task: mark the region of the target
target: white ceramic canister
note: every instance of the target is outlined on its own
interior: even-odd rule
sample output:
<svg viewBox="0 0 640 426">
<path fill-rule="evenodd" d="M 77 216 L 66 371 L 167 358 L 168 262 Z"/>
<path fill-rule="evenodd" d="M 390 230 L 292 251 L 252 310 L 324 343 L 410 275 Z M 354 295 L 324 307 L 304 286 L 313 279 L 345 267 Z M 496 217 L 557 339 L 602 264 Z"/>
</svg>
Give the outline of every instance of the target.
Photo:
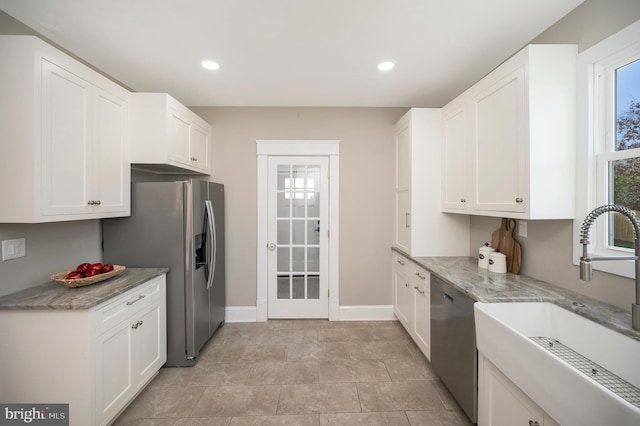
<svg viewBox="0 0 640 426">
<path fill-rule="evenodd" d="M 489 263 L 488 269 L 490 272 L 501 273 L 507 273 L 506 262 L 506 257 L 503 253 L 495 252 L 490 254 L 488 263 Z"/>
<path fill-rule="evenodd" d="M 490 254 L 496 251 L 495 250 L 495 249 L 489 246 L 486 242 L 485 245 L 479 248 L 478 261 L 478 266 L 481 268 L 488 268 L 489 262 L 488 264 Z"/>
</svg>

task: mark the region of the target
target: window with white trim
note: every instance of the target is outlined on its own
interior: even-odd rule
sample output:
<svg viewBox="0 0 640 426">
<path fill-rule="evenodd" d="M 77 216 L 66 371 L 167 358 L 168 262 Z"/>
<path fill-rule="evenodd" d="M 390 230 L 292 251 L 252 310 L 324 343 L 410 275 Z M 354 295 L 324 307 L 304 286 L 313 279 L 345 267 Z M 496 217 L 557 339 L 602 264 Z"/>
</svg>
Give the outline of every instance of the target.
<svg viewBox="0 0 640 426">
<path fill-rule="evenodd" d="M 596 207 L 607 204 L 619 204 L 634 210 L 640 217 L 640 20 L 595 46 L 580 54 L 578 60 L 578 141 L 577 148 L 578 172 L 577 215 L 574 227 L 574 240 L 579 242 L 578 231 L 585 216 Z M 634 232 L 626 218 L 616 213 L 608 213 L 597 219 L 591 229 L 589 254 L 613 256 L 626 255 L 633 252 L 634 242 Z M 616 261 L 593 264 L 595 269 L 630 277 L 634 276 L 632 262 Z M 581 248 L 574 244 L 574 264 L 579 257 Z"/>
</svg>

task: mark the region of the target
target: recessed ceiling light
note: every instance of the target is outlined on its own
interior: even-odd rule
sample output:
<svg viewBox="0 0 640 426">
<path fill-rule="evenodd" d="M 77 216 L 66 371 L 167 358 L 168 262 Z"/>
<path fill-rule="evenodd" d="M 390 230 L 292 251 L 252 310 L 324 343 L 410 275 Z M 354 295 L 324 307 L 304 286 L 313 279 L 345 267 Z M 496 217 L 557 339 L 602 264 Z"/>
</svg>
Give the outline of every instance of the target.
<svg viewBox="0 0 640 426">
<path fill-rule="evenodd" d="M 216 62 L 209 60 L 203 60 L 201 63 L 202 67 L 208 70 L 217 70 L 221 67 Z"/>
<path fill-rule="evenodd" d="M 394 68 L 395 66 L 394 62 L 386 61 L 379 64 L 378 65 L 378 69 L 381 71 L 388 71 Z"/>
</svg>

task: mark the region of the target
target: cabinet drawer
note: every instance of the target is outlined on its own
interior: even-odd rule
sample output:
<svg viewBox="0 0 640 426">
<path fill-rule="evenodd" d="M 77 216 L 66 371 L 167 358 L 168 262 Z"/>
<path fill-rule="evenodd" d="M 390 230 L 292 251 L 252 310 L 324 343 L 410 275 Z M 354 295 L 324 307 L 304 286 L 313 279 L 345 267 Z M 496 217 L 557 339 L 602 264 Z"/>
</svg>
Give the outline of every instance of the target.
<svg viewBox="0 0 640 426">
<path fill-rule="evenodd" d="M 429 272 L 422 268 L 414 265 L 411 271 L 411 275 L 414 281 L 419 284 L 426 287 L 427 291 L 429 288 L 428 284 L 430 280 L 430 276 Z"/>
<path fill-rule="evenodd" d="M 107 302 L 98 308 L 94 317 L 96 332 L 99 335 L 120 323 L 131 315 L 138 312 L 152 303 L 156 303 L 161 296 L 163 277 L 157 277 L 148 283 L 139 287 L 133 289 L 116 298 L 116 300 Z"/>
<path fill-rule="evenodd" d="M 393 260 L 393 268 L 397 271 L 401 272 L 410 277 L 412 273 L 412 262 L 403 256 L 398 254 L 394 253 L 392 258 Z"/>
</svg>

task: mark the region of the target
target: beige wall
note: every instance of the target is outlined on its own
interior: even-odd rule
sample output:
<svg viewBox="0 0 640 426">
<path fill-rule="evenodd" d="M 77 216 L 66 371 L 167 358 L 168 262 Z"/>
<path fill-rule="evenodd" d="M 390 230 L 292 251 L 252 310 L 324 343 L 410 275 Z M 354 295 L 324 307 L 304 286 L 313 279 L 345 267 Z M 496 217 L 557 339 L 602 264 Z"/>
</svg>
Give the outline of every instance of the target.
<svg viewBox="0 0 640 426">
<path fill-rule="evenodd" d="M 633 280 L 595 271 L 592 282 L 579 281 L 579 270 L 572 262 L 572 249 L 578 242 L 573 236 L 573 221 L 528 221 L 528 238 L 517 237 L 523 248 L 523 260 L 522 273 L 586 295 L 593 298 L 630 310 L 635 294 Z M 578 43 L 580 52 L 587 49 L 612 34 L 640 19 L 640 0 L 588 0 L 532 41 L 536 43 Z M 490 240 L 492 231 L 499 228 L 501 220 L 493 218 L 471 217 L 471 249 L 473 254 L 486 241 Z M 585 218 L 577 218 L 580 222 Z"/>
<path fill-rule="evenodd" d="M 406 112 L 407 108 L 194 108 L 195 112 L 213 125 L 213 181 L 224 183 L 226 188 L 227 305 L 232 306 L 256 306 L 257 175 L 256 139 L 336 139 L 341 141 L 340 150 L 340 305 L 391 305 L 390 268 L 390 249 L 392 242 L 394 166 L 393 124 Z"/>
</svg>

